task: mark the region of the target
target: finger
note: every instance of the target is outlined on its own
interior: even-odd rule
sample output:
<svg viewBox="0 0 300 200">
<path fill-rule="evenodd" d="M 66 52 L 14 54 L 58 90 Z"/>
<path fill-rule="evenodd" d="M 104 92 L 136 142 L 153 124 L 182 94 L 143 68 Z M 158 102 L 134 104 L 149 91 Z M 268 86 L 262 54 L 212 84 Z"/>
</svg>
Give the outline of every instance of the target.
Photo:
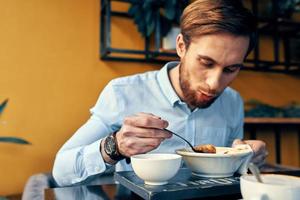
<svg viewBox="0 0 300 200">
<path fill-rule="evenodd" d="M 240 139 L 235 139 L 233 142 L 232 147 L 233 147 L 237 146 L 235 145 L 246 144 L 245 142 Z"/>
<path fill-rule="evenodd" d="M 262 153 L 253 157 L 252 160 L 252 162 L 256 163 L 254 164 L 264 163 L 266 159 L 267 155 L 268 157 L 268 152 L 263 152 L 265 153 Z"/>
<path fill-rule="evenodd" d="M 254 153 L 254 156 L 262 154 L 265 154 L 266 150 L 266 145 L 263 141 L 257 140 L 246 140 L 245 142 L 250 145 L 250 146 L 252 149 Z"/>
<path fill-rule="evenodd" d="M 142 138 L 136 137 L 135 139 L 135 143 L 134 143 L 136 147 L 142 147 L 140 148 L 147 147 L 158 147 L 164 139 L 162 138 Z"/>
<path fill-rule="evenodd" d="M 140 127 L 151 128 L 163 129 L 167 127 L 168 126 L 168 122 L 165 120 L 160 119 L 147 115 L 140 115 L 142 114 L 134 116 L 128 117 L 127 116 L 124 120 L 124 124 L 134 126 Z"/>
<path fill-rule="evenodd" d="M 267 157 L 265 155 L 261 154 L 262 155 L 254 156 L 252 159 L 252 160 L 254 163 L 262 161 Z"/>
<path fill-rule="evenodd" d="M 260 168 L 267 162 L 264 160 L 258 162 L 254 162 L 255 165 L 259 168 Z"/>
<path fill-rule="evenodd" d="M 158 138 L 147 138 L 129 137 L 131 138 L 127 138 L 121 141 L 120 142 L 119 146 L 119 150 L 122 155 L 130 156 L 134 155 L 148 152 L 158 147 L 163 140 L 164 139 Z"/>
<path fill-rule="evenodd" d="M 255 158 L 254 158 L 250 161 L 252 162 L 259 167 L 265 164 L 266 160 L 265 158 L 261 157 L 257 157 Z"/>
<path fill-rule="evenodd" d="M 131 127 L 125 128 L 123 129 L 125 129 L 123 133 L 125 137 L 126 136 L 131 137 L 150 138 L 159 138 L 164 139 L 172 137 L 172 134 L 168 132 L 161 129 L 149 128 L 144 128 L 129 126 Z"/>
<path fill-rule="evenodd" d="M 139 112 L 141 113 L 136 114 L 142 116 L 149 116 L 157 119 L 161 119 L 162 118 L 151 113 Z"/>
</svg>

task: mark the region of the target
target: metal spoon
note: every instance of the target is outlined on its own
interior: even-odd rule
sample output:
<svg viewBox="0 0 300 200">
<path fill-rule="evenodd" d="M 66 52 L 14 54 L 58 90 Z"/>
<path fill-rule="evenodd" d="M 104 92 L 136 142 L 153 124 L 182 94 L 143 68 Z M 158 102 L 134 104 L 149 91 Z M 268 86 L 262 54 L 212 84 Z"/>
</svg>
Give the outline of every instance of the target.
<svg viewBox="0 0 300 200">
<path fill-rule="evenodd" d="M 248 166 L 251 172 L 256 178 L 257 181 L 261 183 L 263 183 L 262 179 L 260 175 L 260 172 L 258 168 L 255 164 L 251 162 L 250 164 L 249 162 L 249 166 Z"/>
<path fill-rule="evenodd" d="M 201 153 L 201 152 L 195 149 L 191 143 L 184 138 L 178 134 L 171 131 L 167 129 L 163 129 L 166 131 L 178 137 L 186 142 L 191 148 L 194 152 Z"/>
</svg>

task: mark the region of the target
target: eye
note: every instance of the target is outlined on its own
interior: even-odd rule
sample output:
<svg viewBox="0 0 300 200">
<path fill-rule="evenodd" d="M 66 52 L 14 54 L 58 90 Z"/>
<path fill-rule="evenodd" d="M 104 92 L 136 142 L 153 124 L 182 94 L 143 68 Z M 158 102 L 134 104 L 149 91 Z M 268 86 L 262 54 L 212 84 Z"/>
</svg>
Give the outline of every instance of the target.
<svg viewBox="0 0 300 200">
<path fill-rule="evenodd" d="M 239 69 L 241 67 L 235 66 L 231 66 L 233 67 L 227 67 L 223 69 L 223 72 L 227 74 L 233 73 Z"/>
<path fill-rule="evenodd" d="M 202 65 L 209 68 L 213 66 L 214 64 L 214 63 L 208 60 L 202 59 L 200 61 L 201 65 Z"/>
</svg>

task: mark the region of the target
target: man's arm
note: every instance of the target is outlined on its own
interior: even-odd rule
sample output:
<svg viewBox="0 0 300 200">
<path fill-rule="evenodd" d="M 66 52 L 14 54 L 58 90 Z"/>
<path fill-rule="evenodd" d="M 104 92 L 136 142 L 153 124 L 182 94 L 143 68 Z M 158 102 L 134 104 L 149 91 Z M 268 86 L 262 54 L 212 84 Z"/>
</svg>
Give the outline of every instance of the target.
<svg viewBox="0 0 300 200">
<path fill-rule="evenodd" d="M 124 117 L 129 114 L 124 112 L 131 109 L 120 106 L 121 97 L 117 98 L 113 89 L 107 86 L 102 93 L 96 105 L 92 110 L 92 118 L 74 134 L 64 145 L 57 154 L 53 170 L 53 175 L 58 184 L 62 186 L 70 185 L 79 183 L 89 179 L 98 174 L 104 173 L 107 168 L 116 162 L 107 155 L 104 150 L 104 141 L 108 134 L 116 132 L 116 140 L 118 148 L 120 154 L 127 157 L 134 155 L 148 152 L 158 147 L 163 140 L 171 137 L 172 135 L 163 129 L 168 126 L 168 122 L 155 115 L 148 113 L 140 113 Z"/>
<path fill-rule="evenodd" d="M 102 123 L 96 119 L 92 117 L 88 122 L 77 131 L 63 146 L 57 153 L 53 169 L 53 175 L 57 183 L 61 186 L 73 185 L 86 180 L 86 179 L 95 175 L 103 173 L 107 169 L 107 165 L 102 157 L 100 150 L 100 145 L 104 140 L 105 136 L 109 133 L 107 129 Z"/>
<path fill-rule="evenodd" d="M 76 184 L 84 181 L 98 174 L 104 173 L 108 166 L 105 162 L 112 163 L 107 160 L 105 154 L 103 159 L 100 145 L 107 135 L 115 131 L 119 124 L 121 113 L 118 103 L 119 101 L 115 95 L 111 82 L 105 88 L 101 94 L 95 106 L 91 109 L 92 115 L 90 119 L 79 129 L 76 132 L 62 147 L 57 154 L 53 168 L 53 175 L 57 183 L 62 186 Z"/>
</svg>

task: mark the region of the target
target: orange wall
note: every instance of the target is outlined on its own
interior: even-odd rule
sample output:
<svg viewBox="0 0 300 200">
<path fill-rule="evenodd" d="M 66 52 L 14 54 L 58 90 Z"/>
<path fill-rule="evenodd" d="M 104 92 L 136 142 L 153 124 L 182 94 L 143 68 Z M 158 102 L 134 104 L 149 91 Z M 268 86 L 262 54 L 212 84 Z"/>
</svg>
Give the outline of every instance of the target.
<svg viewBox="0 0 300 200">
<path fill-rule="evenodd" d="M 32 146 L 22 146 L 0 143 L 0 195 L 21 192 L 26 179 L 32 174 L 51 170 L 55 154 L 59 148 L 89 116 L 89 109 L 95 102 L 101 90 L 109 80 L 115 77 L 154 69 L 154 67 L 148 64 L 120 63 L 104 62 L 99 59 L 99 0 L 29 0 L 25 1 L 15 0 L 6 1 L 0 0 L 0 22 L 1 26 L 0 39 L 0 92 L 0 101 L 9 98 L 10 100 L 7 108 L 1 117 L 0 136 L 9 135 L 20 136 L 32 142 Z M 120 39 L 126 45 L 132 41 L 126 40 L 134 28 L 121 29 L 120 27 L 114 27 L 116 37 Z"/>
<path fill-rule="evenodd" d="M 245 101 L 252 99 L 257 99 L 260 101 L 276 106 L 282 106 L 292 102 L 296 102 L 300 103 L 300 77 L 285 74 L 269 73 L 262 73 L 251 71 L 242 71 L 239 75 L 237 79 L 233 82 L 232 87 L 239 91 Z"/>
<path fill-rule="evenodd" d="M 93 106 L 100 92 L 109 80 L 116 77 L 159 68 L 155 65 L 138 63 L 104 62 L 99 59 L 99 0 L 12 0 L 8 1 L 0 0 L 0 22 L 1 26 L 0 37 L 0 102 L 9 97 L 10 101 L 7 108 L 1 117 L 0 130 L 0 136 L 10 135 L 22 137 L 33 143 L 29 146 L 25 146 L 0 143 L 0 195 L 12 194 L 21 192 L 25 182 L 29 176 L 35 173 L 50 171 L 56 153 L 60 147 L 89 116 L 89 108 Z M 241 90 L 241 94 L 247 99 L 252 98 L 260 99 L 268 103 L 281 104 L 294 100 L 300 102 L 299 79 L 283 75 L 275 75 L 250 72 L 243 72 L 233 86 Z M 113 36 L 115 45 L 119 44 L 136 48 L 142 45 L 142 41 L 135 32 L 135 27 L 132 22 L 124 21 L 113 21 Z M 269 89 L 270 85 L 274 85 L 275 91 Z"/>
</svg>

